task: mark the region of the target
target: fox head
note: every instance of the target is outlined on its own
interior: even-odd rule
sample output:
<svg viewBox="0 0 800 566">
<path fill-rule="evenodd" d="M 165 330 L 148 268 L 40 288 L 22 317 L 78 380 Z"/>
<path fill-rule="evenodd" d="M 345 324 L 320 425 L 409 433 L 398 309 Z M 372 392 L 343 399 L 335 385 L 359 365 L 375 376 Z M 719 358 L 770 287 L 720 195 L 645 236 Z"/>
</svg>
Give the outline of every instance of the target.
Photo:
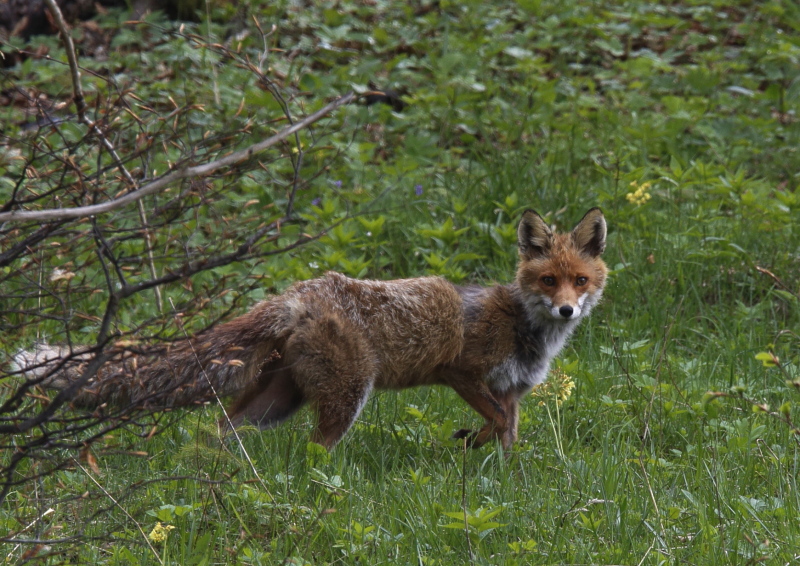
<svg viewBox="0 0 800 566">
<path fill-rule="evenodd" d="M 539 316 L 543 315 L 553 320 L 566 321 L 575 321 L 587 315 L 600 298 L 606 281 L 607 268 L 600 256 L 605 250 L 607 229 L 602 210 L 592 207 L 570 233 L 554 233 L 538 213 L 532 210 L 525 210 L 518 228 L 519 262 L 517 274 L 517 281 L 527 307 Z"/>
</svg>

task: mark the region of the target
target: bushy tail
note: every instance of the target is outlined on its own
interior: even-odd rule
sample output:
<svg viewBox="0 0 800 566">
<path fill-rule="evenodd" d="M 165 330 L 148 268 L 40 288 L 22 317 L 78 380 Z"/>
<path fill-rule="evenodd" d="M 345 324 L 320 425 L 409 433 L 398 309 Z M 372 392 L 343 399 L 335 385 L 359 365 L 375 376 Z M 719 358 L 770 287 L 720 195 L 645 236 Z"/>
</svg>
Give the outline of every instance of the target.
<svg viewBox="0 0 800 566">
<path fill-rule="evenodd" d="M 225 396 L 239 392 L 252 382 L 265 363 L 279 356 L 291 325 L 286 308 L 278 302 L 263 302 L 246 314 L 190 340 L 181 341 L 169 347 L 142 354 L 134 354 L 128 351 L 116 353 L 77 393 L 72 402 L 78 406 L 93 407 L 106 403 L 116 406 L 134 405 L 149 408 L 160 408 L 192 405 L 213 399 L 214 394 Z M 25 372 L 26 378 L 37 380 L 46 387 L 62 390 L 81 377 L 89 361 L 89 355 L 69 356 L 69 349 L 41 344 L 32 350 L 18 353 L 15 357 L 16 365 Z"/>
</svg>

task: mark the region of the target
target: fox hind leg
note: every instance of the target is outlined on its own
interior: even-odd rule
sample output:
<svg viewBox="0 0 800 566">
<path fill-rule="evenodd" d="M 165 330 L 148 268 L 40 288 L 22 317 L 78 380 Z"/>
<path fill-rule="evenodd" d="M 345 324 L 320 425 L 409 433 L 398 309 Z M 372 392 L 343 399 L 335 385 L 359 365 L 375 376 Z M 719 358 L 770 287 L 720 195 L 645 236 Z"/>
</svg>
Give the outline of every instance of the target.
<svg viewBox="0 0 800 566">
<path fill-rule="evenodd" d="M 377 371 L 377 363 L 371 344 L 354 324 L 333 314 L 327 314 L 319 317 L 309 317 L 295 331 L 287 343 L 287 356 L 295 381 L 313 407 L 317 417 L 317 425 L 311 439 L 331 450 L 353 424 L 363 408 L 373 387 Z"/>
<path fill-rule="evenodd" d="M 321 398 L 314 401 L 313 406 L 317 416 L 317 426 L 312 435 L 311 440 L 329 449 L 333 448 L 350 428 L 362 410 L 371 390 L 371 386 L 350 387 L 339 391 L 336 398 L 332 399 Z"/>
<path fill-rule="evenodd" d="M 291 373 L 288 369 L 284 368 L 278 370 L 267 380 L 253 388 L 246 390 L 241 396 L 229 413 L 232 424 L 238 426 L 246 421 L 265 429 L 274 427 L 291 417 L 305 402 L 305 398 L 301 390 L 292 378 Z"/>
</svg>

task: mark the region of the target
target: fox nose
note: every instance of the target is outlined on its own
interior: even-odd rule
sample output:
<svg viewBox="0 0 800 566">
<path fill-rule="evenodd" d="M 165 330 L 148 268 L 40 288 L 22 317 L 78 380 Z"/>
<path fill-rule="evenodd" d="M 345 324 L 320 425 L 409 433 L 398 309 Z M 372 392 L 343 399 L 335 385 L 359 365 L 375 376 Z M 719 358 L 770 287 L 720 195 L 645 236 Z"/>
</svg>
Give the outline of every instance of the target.
<svg viewBox="0 0 800 566">
<path fill-rule="evenodd" d="M 559 308 L 559 314 L 564 318 L 570 318 L 572 315 L 574 311 L 573 307 L 568 305 L 564 305 Z"/>
</svg>

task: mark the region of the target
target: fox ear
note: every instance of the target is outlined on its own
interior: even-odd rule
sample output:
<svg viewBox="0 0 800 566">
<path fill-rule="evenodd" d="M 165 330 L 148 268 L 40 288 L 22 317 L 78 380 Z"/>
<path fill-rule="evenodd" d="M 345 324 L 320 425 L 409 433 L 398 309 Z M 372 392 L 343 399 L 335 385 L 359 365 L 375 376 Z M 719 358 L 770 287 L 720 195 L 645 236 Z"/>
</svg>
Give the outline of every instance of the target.
<svg viewBox="0 0 800 566">
<path fill-rule="evenodd" d="M 598 257 L 604 252 L 606 244 L 607 226 L 602 211 L 598 208 L 592 208 L 587 212 L 583 218 L 572 231 L 571 237 L 576 247 L 584 253 L 592 257 Z"/>
<path fill-rule="evenodd" d="M 553 233 L 539 214 L 529 208 L 524 212 L 518 228 L 518 242 L 520 255 L 525 259 L 532 259 L 545 256 L 549 253 L 552 245 Z"/>
</svg>

